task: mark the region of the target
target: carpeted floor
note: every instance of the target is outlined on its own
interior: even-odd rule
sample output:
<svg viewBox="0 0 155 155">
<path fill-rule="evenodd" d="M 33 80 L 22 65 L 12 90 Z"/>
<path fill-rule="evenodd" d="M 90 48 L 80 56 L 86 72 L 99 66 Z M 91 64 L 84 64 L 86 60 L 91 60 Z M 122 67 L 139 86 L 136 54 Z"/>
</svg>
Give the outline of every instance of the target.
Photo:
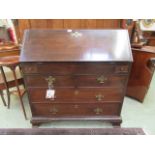
<svg viewBox="0 0 155 155">
<path fill-rule="evenodd" d="M 155 134 L 155 96 L 154 98 L 155 92 L 155 74 L 152 80 L 150 88 L 143 104 L 137 101 L 130 98 L 126 97 L 125 98 L 122 111 L 122 116 L 123 120 L 122 127 L 138 127 L 143 128 L 146 133 L 151 134 Z M 3 105 L 1 99 L 0 102 L 0 128 L 31 128 L 31 125 L 29 120 L 25 120 L 22 112 L 19 103 L 18 97 L 12 95 L 11 100 L 11 107 L 9 110 L 5 107 Z M 39 127 L 54 127 L 52 128 L 58 127 L 62 128 L 66 127 L 75 128 L 73 127 L 80 128 L 91 127 L 93 128 L 112 127 L 110 123 L 106 123 L 98 121 L 57 121 L 51 123 L 43 124 Z M 31 113 L 29 107 L 27 96 L 25 94 L 24 99 L 24 101 L 28 117 L 31 118 Z"/>
</svg>

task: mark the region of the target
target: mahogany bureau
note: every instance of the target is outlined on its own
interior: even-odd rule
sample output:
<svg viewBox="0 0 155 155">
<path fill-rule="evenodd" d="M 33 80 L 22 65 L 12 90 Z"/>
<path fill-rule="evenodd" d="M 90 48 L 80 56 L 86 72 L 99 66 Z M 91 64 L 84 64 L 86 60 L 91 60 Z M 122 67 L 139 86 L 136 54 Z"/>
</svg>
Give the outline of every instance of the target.
<svg viewBox="0 0 155 155">
<path fill-rule="evenodd" d="M 31 125 L 38 125 L 41 123 L 57 120 L 98 120 L 111 122 L 114 125 L 120 125 L 121 121 L 121 116 L 120 116 L 128 79 L 132 60 L 132 56 L 127 30 L 25 30 L 24 38 L 20 60 L 25 82 L 27 89 L 32 114 Z"/>
</svg>

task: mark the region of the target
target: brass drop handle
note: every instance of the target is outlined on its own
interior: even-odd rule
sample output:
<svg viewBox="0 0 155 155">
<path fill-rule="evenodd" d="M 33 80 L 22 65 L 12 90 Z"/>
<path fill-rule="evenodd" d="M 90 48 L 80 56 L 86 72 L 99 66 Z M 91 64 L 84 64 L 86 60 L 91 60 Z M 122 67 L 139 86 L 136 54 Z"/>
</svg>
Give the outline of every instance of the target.
<svg viewBox="0 0 155 155">
<path fill-rule="evenodd" d="M 95 96 L 97 100 L 98 101 L 102 101 L 104 97 L 102 94 L 99 94 Z"/>
<path fill-rule="evenodd" d="M 51 108 L 49 111 L 51 112 L 49 113 L 55 114 L 59 111 L 58 110 L 56 107 Z"/>
<path fill-rule="evenodd" d="M 79 107 L 79 105 L 75 104 L 74 107 L 76 109 L 80 108 Z"/>
<path fill-rule="evenodd" d="M 104 111 L 100 108 L 98 107 L 94 109 L 95 114 L 97 114 L 97 115 L 102 113 Z"/>
<path fill-rule="evenodd" d="M 47 78 L 44 79 L 48 82 L 48 85 L 49 89 L 52 88 L 54 83 L 56 79 L 52 76 L 50 76 Z"/>
<path fill-rule="evenodd" d="M 108 79 L 103 75 L 99 76 L 96 80 L 101 84 L 106 83 L 104 82 Z"/>
</svg>

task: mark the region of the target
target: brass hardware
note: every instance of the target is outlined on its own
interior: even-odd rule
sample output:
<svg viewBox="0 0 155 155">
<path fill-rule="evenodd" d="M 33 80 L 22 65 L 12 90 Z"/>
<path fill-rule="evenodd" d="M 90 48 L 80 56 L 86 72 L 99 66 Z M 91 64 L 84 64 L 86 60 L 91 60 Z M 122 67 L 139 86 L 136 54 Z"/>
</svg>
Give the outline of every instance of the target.
<svg viewBox="0 0 155 155">
<path fill-rule="evenodd" d="M 30 71 L 33 69 L 31 67 L 27 67 L 27 70 Z"/>
<path fill-rule="evenodd" d="M 28 66 L 24 68 L 24 71 L 27 72 L 37 72 L 37 67 L 35 66 Z"/>
<path fill-rule="evenodd" d="M 123 66 L 120 68 L 120 72 L 121 71 L 127 72 L 128 70 L 128 66 Z"/>
<path fill-rule="evenodd" d="M 95 96 L 97 100 L 98 101 L 102 101 L 104 97 L 102 94 L 99 94 Z"/>
<path fill-rule="evenodd" d="M 118 73 L 122 72 L 126 73 L 124 72 L 128 72 L 128 68 L 129 70 L 128 66 L 117 66 L 115 71 Z"/>
<path fill-rule="evenodd" d="M 106 82 L 105 81 L 108 79 L 103 75 L 102 75 L 96 79 L 98 82 L 102 84 Z"/>
<path fill-rule="evenodd" d="M 121 67 L 120 70 L 123 71 L 126 69 L 123 67 Z"/>
<path fill-rule="evenodd" d="M 25 67 L 25 71 L 28 72 L 29 72 L 33 71 L 31 67 Z"/>
<path fill-rule="evenodd" d="M 77 108 L 75 109 L 79 108 L 79 105 L 75 104 L 77 105 L 74 105 L 74 108 Z"/>
<path fill-rule="evenodd" d="M 50 113 L 55 114 L 59 111 L 58 110 L 56 107 L 54 107 L 50 109 Z"/>
<path fill-rule="evenodd" d="M 52 76 L 50 76 L 47 78 L 44 79 L 48 82 L 48 87 L 51 88 L 52 88 L 54 83 L 56 79 Z"/>
<path fill-rule="evenodd" d="M 82 33 L 80 33 L 76 31 L 76 32 L 71 33 L 72 36 L 77 38 L 82 36 Z"/>
<path fill-rule="evenodd" d="M 97 115 L 103 112 L 103 110 L 102 109 L 97 107 L 97 108 L 94 109 L 94 111 Z"/>
<path fill-rule="evenodd" d="M 79 93 L 78 89 L 77 91 L 76 89 L 74 92 L 75 95 L 78 95 Z"/>
<path fill-rule="evenodd" d="M 122 71 L 127 72 L 128 70 L 128 66 L 123 66 L 119 69 Z"/>
</svg>

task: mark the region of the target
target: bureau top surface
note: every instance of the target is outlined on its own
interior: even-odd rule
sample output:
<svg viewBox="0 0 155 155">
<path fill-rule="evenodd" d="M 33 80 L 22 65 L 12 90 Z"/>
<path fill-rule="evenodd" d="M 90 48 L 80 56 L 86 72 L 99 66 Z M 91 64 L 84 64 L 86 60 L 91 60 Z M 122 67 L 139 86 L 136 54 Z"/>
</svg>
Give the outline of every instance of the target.
<svg viewBox="0 0 155 155">
<path fill-rule="evenodd" d="M 125 61 L 132 61 L 132 57 L 130 44 L 127 30 L 90 30 L 38 30 L 33 29 L 29 30 L 25 30 L 24 37 L 22 49 L 20 57 L 20 62 L 96 62 Z"/>
</svg>

